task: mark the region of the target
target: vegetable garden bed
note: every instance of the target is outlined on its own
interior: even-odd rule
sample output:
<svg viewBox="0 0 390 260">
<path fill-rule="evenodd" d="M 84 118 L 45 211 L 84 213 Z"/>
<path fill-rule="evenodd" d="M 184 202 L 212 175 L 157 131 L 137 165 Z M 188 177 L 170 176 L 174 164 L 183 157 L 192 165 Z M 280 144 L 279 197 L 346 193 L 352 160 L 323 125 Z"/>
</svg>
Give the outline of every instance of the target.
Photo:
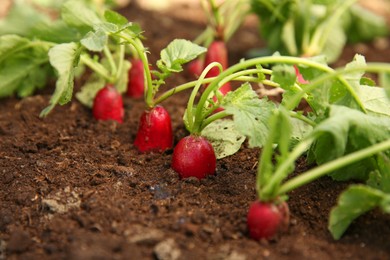
<svg viewBox="0 0 390 260">
<path fill-rule="evenodd" d="M 327 229 L 329 214 L 339 196 L 352 182 L 335 182 L 329 177 L 323 177 L 288 193 L 289 199 L 290 223 L 286 232 L 270 240 L 255 241 L 249 237 L 246 217 L 250 203 L 256 199 L 256 174 L 261 149 L 251 148 L 246 141 L 236 154 L 217 160 L 216 174 L 200 180 L 195 178 L 181 179 L 171 167 L 173 148 L 161 153 L 140 153 L 133 145 L 137 132 L 139 118 L 146 107 L 144 100 L 124 97 L 124 119 L 122 124 L 112 121 L 95 121 L 90 110 L 75 99 L 63 106 L 56 106 L 49 116 L 40 119 L 39 114 L 48 104 L 54 89 L 54 82 L 51 87 L 41 90 L 33 96 L 25 98 L 7 97 L 0 102 L 0 259 L 233 259 L 390 259 L 390 215 L 374 210 L 356 219 L 339 240 L 334 240 Z M 194 39 L 203 29 L 203 24 L 184 20 L 140 9 L 132 4 L 119 12 L 133 21 L 139 22 L 146 35 L 145 46 L 149 47 L 151 64 L 155 64 L 162 49 L 175 38 Z M 381 44 L 373 43 L 346 46 L 336 65 L 343 65 L 351 60 L 357 52 L 362 52 L 367 61 L 390 62 L 390 38 L 381 39 Z M 257 25 L 250 24 L 242 27 L 229 42 L 230 64 L 236 64 L 248 50 L 265 44 L 258 38 Z M 190 92 L 182 92 L 162 102 L 171 116 L 175 144 L 188 134 L 182 119 Z M 167 79 L 167 87 L 180 85 L 190 80 L 190 76 L 182 73 Z M 301 157 L 297 161 L 296 168 L 291 177 L 296 176 L 314 166 Z M 80 88 L 81 82 L 76 81 L 75 89 Z"/>
</svg>

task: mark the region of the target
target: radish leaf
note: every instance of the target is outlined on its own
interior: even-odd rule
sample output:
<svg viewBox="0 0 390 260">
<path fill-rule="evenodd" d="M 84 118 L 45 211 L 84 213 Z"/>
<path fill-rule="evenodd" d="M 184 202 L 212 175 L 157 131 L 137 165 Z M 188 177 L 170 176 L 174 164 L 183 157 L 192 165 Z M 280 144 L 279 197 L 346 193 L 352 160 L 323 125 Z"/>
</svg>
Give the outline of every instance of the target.
<svg viewBox="0 0 390 260">
<path fill-rule="evenodd" d="M 384 88 L 379 87 L 363 86 L 364 85 L 360 86 L 358 90 L 359 96 L 368 112 L 372 113 L 373 115 L 382 116 L 386 116 L 390 117 L 390 100 L 387 96 Z"/>
<path fill-rule="evenodd" d="M 311 156 L 319 165 L 335 159 L 344 155 L 364 148 L 379 142 L 386 140 L 390 138 L 390 117 L 378 117 L 365 114 L 364 113 L 347 107 L 332 105 L 329 111 L 329 118 L 324 120 L 314 128 L 312 135 L 317 136 L 317 139 L 311 149 Z M 366 180 L 369 174 L 372 170 L 376 169 L 378 164 L 376 156 L 365 159 L 336 171 L 332 175 L 333 178 L 338 180 L 359 179 Z M 329 152 L 329 147 L 332 147 L 332 153 Z"/>
<path fill-rule="evenodd" d="M 41 88 L 45 85 L 47 78 L 52 70 L 48 64 L 49 56 L 48 58 L 47 51 L 49 50 L 50 44 L 43 42 L 28 39 L 14 35 L 5 35 L 0 37 L 0 97 L 9 96 L 16 93 L 21 97 L 29 96 L 36 88 Z"/>
<path fill-rule="evenodd" d="M 335 239 L 339 239 L 343 234 L 348 227 L 352 222 L 354 220 L 361 215 L 377 207 L 380 207 L 388 213 L 390 213 L 390 194 L 387 194 L 379 190 L 374 189 L 364 185 L 353 185 L 343 192 L 339 198 L 337 206 L 332 209 L 330 215 L 328 227 L 332 235 Z"/>
<path fill-rule="evenodd" d="M 99 52 L 103 50 L 105 45 L 107 44 L 108 38 L 107 34 L 103 31 L 101 30 L 97 30 L 99 31 L 93 32 L 91 31 L 87 33 L 85 37 L 81 40 L 81 44 L 89 50 L 92 51 Z"/>
<path fill-rule="evenodd" d="M 268 120 L 271 112 L 275 107 L 275 105 L 265 99 L 259 99 L 257 94 L 247 82 L 234 91 L 228 93 L 222 101 L 221 106 L 225 109 L 228 114 L 232 114 L 237 130 L 241 133 L 249 138 L 249 145 L 252 147 L 261 147 L 265 144 L 268 133 Z"/>
<path fill-rule="evenodd" d="M 164 49 L 161 52 L 161 61 L 168 71 L 173 72 L 180 72 L 183 70 L 182 65 L 194 59 L 201 54 L 206 53 L 207 49 L 191 42 L 187 40 L 181 39 L 175 39 Z"/>
<path fill-rule="evenodd" d="M 294 85 L 296 81 L 296 74 L 294 69 L 293 66 L 285 65 L 276 65 L 272 67 L 273 74 L 272 72 L 271 80 L 279 84 L 281 88 L 285 89 L 286 90 L 290 90 Z"/>
<path fill-rule="evenodd" d="M 50 105 L 43 110 L 40 115 L 41 117 L 45 117 L 54 107 L 57 103 L 63 105 L 70 101 L 72 95 L 74 83 L 74 77 L 75 69 L 78 65 L 80 54 L 80 46 L 75 43 L 65 43 L 54 46 L 49 52 L 50 61 L 51 65 L 55 68 L 59 76 L 56 83 L 56 87 L 55 91 L 50 100 Z"/>
<path fill-rule="evenodd" d="M 92 29 L 94 24 L 97 24 L 102 22 L 101 18 L 97 14 L 92 8 L 90 8 L 80 1 L 73 0 L 65 2 L 62 6 L 61 13 L 62 19 L 71 27 L 78 29 L 83 35 Z"/>
<path fill-rule="evenodd" d="M 219 159 L 229 156 L 235 153 L 240 149 L 242 144 L 245 140 L 245 136 L 241 135 L 235 128 L 235 123 L 231 120 L 217 120 L 205 127 L 202 131 L 201 135 L 205 137 L 209 140 L 213 147 L 215 152 L 216 158 Z"/>
</svg>

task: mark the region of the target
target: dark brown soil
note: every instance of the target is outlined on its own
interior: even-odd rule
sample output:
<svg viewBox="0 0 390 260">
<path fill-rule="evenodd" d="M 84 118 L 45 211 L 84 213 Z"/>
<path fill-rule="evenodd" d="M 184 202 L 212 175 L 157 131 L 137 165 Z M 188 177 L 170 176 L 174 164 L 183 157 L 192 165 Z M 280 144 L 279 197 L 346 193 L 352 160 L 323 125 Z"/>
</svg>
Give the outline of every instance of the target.
<svg viewBox="0 0 390 260">
<path fill-rule="evenodd" d="M 259 150 L 244 147 L 236 154 L 218 161 L 216 175 L 200 181 L 194 179 L 180 180 L 170 166 L 172 151 L 161 154 L 139 154 L 132 144 L 135 136 L 139 117 L 144 108 L 143 101 L 125 98 L 126 119 L 122 125 L 112 122 L 98 122 L 94 120 L 89 109 L 83 106 L 74 99 L 70 104 L 57 108 L 45 119 L 38 118 L 39 113 L 47 104 L 53 89 L 49 87 L 43 91 L 27 99 L 8 98 L 0 101 L 0 259 L 235 259 L 390 259 L 390 216 L 374 211 L 357 219 L 339 241 L 334 241 L 327 229 L 327 220 L 330 209 L 336 203 L 337 197 L 348 184 L 332 182 L 329 178 L 323 178 L 290 193 L 288 202 L 291 210 L 291 222 L 287 232 L 273 241 L 253 241 L 247 236 L 246 215 L 249 203 L 256 199 L 254 184 Z M 152 63 L 156 60 L 160 50 L 174 38 L 194 39 L 203 29 L 203 24 L 159 15 L 131 6 L 120 11 L 132 20 L 140 22 L 147 36 L 146 45 L 150 47 Z M 228 43 L 232 62 L 237 62 L 248 49 L 261 46 L 255 26 L 247 25 Z M 163 104 L 172 115 L 176 143 L 186 133 L 181 119 L 188 94 L 184 93 Z M 357 49 L 364 49 L 367 61 L 390 61 L 389 48 L 378 48 L 378 44 L 371 43 L 366 45 L 348 46 L 340 62 L 350 60 Z M 170 84 L 178 84 L 188 80 L 187 76 L 180 75 L 171 80 Z M 302 158 L 297 164 L 297 172 L 305 170 L 307 166 Z"/>
</svg>

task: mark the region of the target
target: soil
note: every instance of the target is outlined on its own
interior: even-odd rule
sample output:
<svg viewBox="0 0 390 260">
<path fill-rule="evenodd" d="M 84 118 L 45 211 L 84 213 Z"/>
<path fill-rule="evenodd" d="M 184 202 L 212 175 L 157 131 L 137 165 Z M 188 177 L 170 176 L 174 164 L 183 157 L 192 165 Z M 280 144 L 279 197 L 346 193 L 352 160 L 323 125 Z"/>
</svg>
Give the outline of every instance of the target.
<svg viewBox="0 0 390 260">
<path fill-rule="evenodd" d="M 216 174 L 200 181 L 195 179 L 181 180 L 170 167 L 172 150 L 162 153 L 139 154 L 132 144 L 136 134 L 139 116 L 144 109 L 143 101 L 125 97 L 125 122 L 121 124 L 109 121 L 99 122 L 94 120 L 90 110 L 82 105 L 74 98 L 70 104 L 58 107 L 45 119 L 39 118 L 40 111 L 47 105 L 54 88 L 48 87 L 33 96 L 22 100 L 14 97 L 1 100 L 0 105 L 0 259 L 232 259 L 390 259 L 390 216 L 375 210 L 357 219 L 339 241 L 333 240 L 327 229 L 327 222 L 330 209 L 336 203 L 338 195 L 349 184 L 334 182 L 325 177 L 290 193 L 288 201 L 291 213 L 291 222 L 287 232 L 270 241 L 255 241 L 249 238 L 246 223 L 248 205 L 257 198 L 254 187 L 257 162 L 260 150 L 243 146 L 238 153 L 218 161 Z M 194 39 L 204 28 L 204 23 L 140 9 L 132 4 L 120 11 L 131 20 L 139 22 L 144 29 L 147 38 L 145 43 L 150 49 L 152 63 L 156 60 L 161 49 L 174 38 Z M 243 57 L 248 49 L 265 45 L 259 38 L 255 23 L 248 23 L 240 30 L 228 44 L 232 64 Z M 347 46 L 339 65 L 349 61 L 357 51 L 362 51 L 368 61 L 390 61 L 389 39 L 383 39 L 379 42 Z M 187 134 L 181 119 L 188 93 L 183 93 L 162 104 L 172 115 L 175 143 Z M 169 80 L 168 85 L 179 84 L 189 80 L 188 75 L 180 74 Z M 296 173 L 303 171 L 309 167 L 303 158 L 297 162 Z"/>
</svg>

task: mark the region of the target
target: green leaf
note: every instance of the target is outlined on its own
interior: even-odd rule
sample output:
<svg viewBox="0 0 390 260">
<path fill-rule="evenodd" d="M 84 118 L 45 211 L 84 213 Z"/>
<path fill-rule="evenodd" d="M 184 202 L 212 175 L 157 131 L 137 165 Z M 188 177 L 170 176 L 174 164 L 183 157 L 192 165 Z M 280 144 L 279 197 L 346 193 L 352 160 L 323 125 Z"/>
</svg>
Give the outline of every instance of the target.
<svg viewBox="0 0 390 260">
<path fill-rule="evenodd" d="M 242 144 L 245 140 L 245 136 L 241 135 L 235 128 L 235 123 L 231 120 L 217 120 L 207 126 L 203 129 L 201 134 L 207 138 L 211 143 L 214 149 L 217 159 L 220 159 L 231 155 L 235 153 L 240 149 Z"/>
<path fill-rule="evenodd" d="M 170 72 L 179 72 L 183 70 L 182 65 L 194 59 L 198 56 L 206 52 L 207 49 L 191 42 L 187 40 L 181 39 L 175 39 L 164 49 L 161 52 L 161 61 Z"/>
<path fill-rule="evenodd" d="M 105 18 L 107 22 L 120 26 L 122 26 L 128 24 L 128 22 L 127 18 L 114 11 L 110 10 L 106 10 L 104 14 L 104 18 Z"/>
<path fill-rule="evenodd" d="M 336 61 L 340 56 L 347 41 L 347 37 L 342 26 L 339 21 L 332 29 L 331 36 L 327 37 L 326 42 L 321 53 L 322 54 L 327 58 L 328 63 L 332 63 Z"/>
<path fill-rule="evenodd" d="M 50 100 L 50 105 L 43 110 L 40 115 L 41 117 L 45 117 L 54 107 L 57 104 L 63 105 L 67 103 L 71 100 L 73 90 L 74 82 L 74 78 L 75 68 L 77 67 L 79 60 L 81 48 L 78 44 L 74 43 L 65 43 L 54 46 L 49 52 L 49 56 L 51 65 L 55 68 L 58 74 L 58 78 L 56 83 L 56 87 L 55 91 Z"/>
<path fill-rule="evenodd" d="M 276 65 L 272 67 L 272 73 L 271 80 L 279 84 L 281 88 L 287 90 L 291 89 L 294 85 L 296 81 L 297 76 L 296 75 L 294 67 L 289 65 Z"/>
<path fill-rule="evenodd" d="M 87 33 L 85 37 L 81 40 L 81 44 L 89 50 L 92 51 L 99 52 L 103 51 L 104 47 L 107 45 L 108 39 L 108 38 L 107 34 L 103 31 L 101 30 L 97 30 L 99 31 L 93 32 L 91 31 Z"/>
<path fill-rule="evenodd" d="M 98 15 L 92 8 L 81 1 L 75 0 L 70 0 L 65 3 L 62 7 L 61 12 L 61 16 L 64 21 L 70 26 L 74 28 L 77 28 L 80 32 L 84 34 L 92 30 L 94 25 L 103 22 L 101 18 Z"/>
<path fill-rule="evenodd" d="M 337 206 L 332 209 L 330 215 L 328 227 L 334 239 L 339 239 L 344 233 L 349 226 L 356 218 L 377 207 L 380 206 L 385 209 L 390 206 L 390 195 L 364 185 L 353 185 L 343 192 L 339 198 Z"/>
<path fill-rule="evenodd" d="M 271 112 L 275 107 L 275 105 L 265 99 L 259 99 L 257 93 L 251 88 L 250 84 L 246 83 L 234 91 L 228 93 L 222 101 L 221 105 L 225 110 L 228 113 L 233 115 L 234 122 L 238 131 L 249 138 L 249 145 L 252 147 L 261 147 L 265 144 L 268 133 L 268 120 Z"/>
<path fill-rule="evenodd" d="M 89 108 L 92 108 L 93 104 L 93 101 L 98 91 L 105 86 L 106 82 L 104 78 L 101 77 L 97 74 L 92 74 L 91 76 L 86 83 L 82 86 L 80 91 L 75 94 L 76 98 L 84 105 Z"/>
<path fill-rule="evenodd" d="M 360 85 L 358 91 L 359 97 L 363 103 L 367 111 L 375 115 L 380 116 L 386 116 L 390 117 L 390 99 L 388 99 L 384 88 L 367 86 Z"/>
<path fill-rule="evenodd" d="M 282 33 L 281 37 L 287 50 L 290 55 L 295 56 L 297 55 L 298 51 L 298 50 L 295 37 L 295 29 L 294 20 L 293 18 L 289 18 L 285 23 L 283 27 Z"/>
<path fill-rule="evenodd" d="M 21 50 L 28 48 L 31 43 L 32 42 L 28 39 L 17 35 L 9 34 L 11 35 L 6 35 L 0 36 L 0 64 L 9 57 Z"/>
<path fill-rule="evenodd" d="M 292 127 L 291 138 L 293 142 L 297 142 L 301 140 L 309 134 L 313 129 L 314 128 L 310 125 L 296 118 L 290 117 L 290 123 Z"/>
<path fill-rule="evenodd" d="M 77 30 L 67 25 L 64 21 L 60 20 L 55 20 L 57 21 L 52 21 L 36 23 L 33 27 L 29 30 L 28 37 L 34 39 L 39 39 L 45 41 L 56 43 L 65 43 L 80 40 L 81 36 Z"/>
<path fill-rule="evenodd" d="M 330 89 L 329 94 L 329 103 L 334 104 L 343 105 L 352 108 L 357 108 L 356 101 L 351 94 L 340 81 L 336 80 Z M 349 84 L 358 95 L 359 91 L 361 78 L 364 74 L 364 70 L 357 70 L 343 73 L 343 77 Z M 344 70 L 359 68 L 366 66 L 365 58 L 362 55 L 356 54 L 351 62 L 350 62 L 345 66 Z"/>
<path fill-rule="evenodd" d="M 350 42 L 354 42 L 369 41 L 374 39 L 377 37 L 382 37 L 388 35 L 389 29 L 385 18 L 355 3 L 350 9 L 351 20 L 348 28 L 347 29 L 347 33 Z"/>
<path fill-rule="evenodd" d="M 385 72 L 381 73 L 380 72 L 379 77 L 380 85 L 383 86 L 386 92 L 388 99 L 390 99 L 390 73 L 383 73 Z"/>
<path fill-rule="evenodd" d="M 120 94 L 126 92 L 128 83 L 129 76 L 128 78 L 128 72 L 131 66 L 131 65 L 130 61 L 126 60 L 124 61 L 123 62 L 122 70 L 120 73 L 118 79 L 116 83 L 116 88 Z"/>
<path fill-rule="evenodd" d="M 31 28 L 33 28 L 35 24 L 43 22 L 48 22 L 50 18 L 43 13 L 44 12 L 39 12 L 29 4 L 24 1 L 14 1 L 12 7 L 7 15 L 4 19 L 0 19 L 0 35 L 12 34 L 16 34 L 20 36 L 26 36 L 24 37 L 30 36 L 30 32 Z"/>
<path fill-rule="evenodd" d="M 50 68 L 47 67 L 49 59 L 47 52 L 49 48 L 49 45 L 39 41 L 35 41 L 15 35 L 5 35 L 0 37 L 0 97 L 9 96 L 17 93 L 20 97 L 24 97 L 33 93 L 36 89 L 44 86 L 46 82 L 47 78 L 50 74 Z"/>
<path fill-rule="evenodd" d="M 383 154 L 379 154 L 378 159 L 378 169 L 375 170 L 370 173 L 369 178 L 366 183 L 369 186 L 387 193 L 390 193 L 390 157 L 382 153 Z"/>
<path fill-rule="evenodd" d="M 379 117 L 368 115 L 356 110 L 341 106 L 331 105 L 328 115 L 328 118 L 324 120 L 315 127 L 311 134 L 317 137 L 317 139 L 312 147 L 310 156 L 312 156 L 319 165 L 353 152 L 390 138 L 390 117 Z M 376 155 L 336 171 L 331 176 L 335 179 L 339 180 L 358 179 L 366 180 L 370 172 L 378 168 L 378 163 Z"/>
<path fill-rule="evenodd" d="M 290 153 L 291 139 L 293 130 L 289 114 L 287 110 L 282 105 L 278 109 L 274 109 L 271 114 L 268 122 L 270 129 L 264 146 L 261 155 L 257 172 L 256 187 L 259 193 L 259 197 L 263 200 L 273 199 L 275 193 L 279 188 L 282 182 L 287 176 L 291 172 L 294 170 L 294 161 L 291 160 L 284 169 L 281 175 L 271 183 L 271 179 L 275 177 L 275 172 L 281 165 L 285 164 L 291 154 Z"/>
</svg>

